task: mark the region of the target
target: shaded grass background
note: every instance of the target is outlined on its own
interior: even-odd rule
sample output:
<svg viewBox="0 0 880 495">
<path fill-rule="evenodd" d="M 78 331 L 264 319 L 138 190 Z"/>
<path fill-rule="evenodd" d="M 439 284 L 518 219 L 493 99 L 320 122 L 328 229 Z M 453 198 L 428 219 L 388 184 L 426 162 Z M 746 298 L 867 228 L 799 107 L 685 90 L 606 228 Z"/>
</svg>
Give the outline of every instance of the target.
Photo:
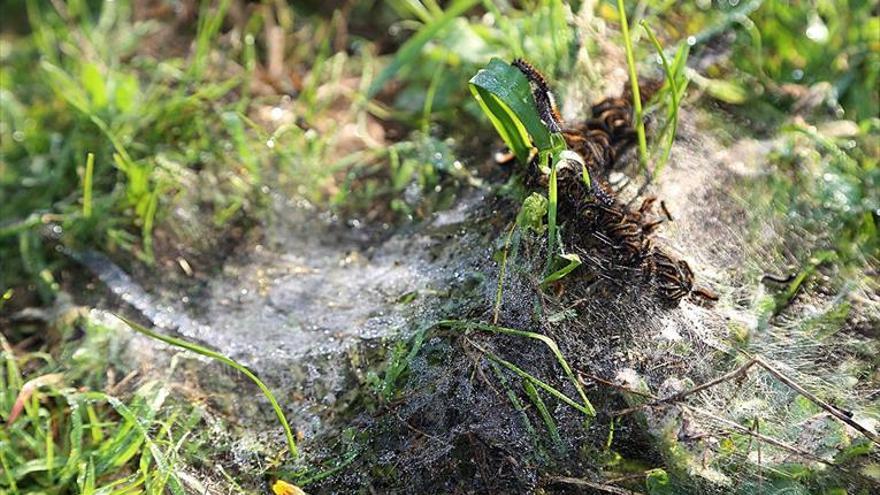
<svg viewBox="0 0 880 495">
<path fill-rule="evenodd" d="M 168 407 L 165 388 L 147 383 L 119 400 L 103 393 L 105 371 L 114 365 L 103 351 L 88 350 L 108 332 L 85 319 L 54 322 L 68 338 L 46 339 L 39 325 L 13 324 L 10 315 L 24 308 L 49 307 L 80 281 L 58 248 L 103 250 L 128 267 L 178 273 L 178 259 L 200 260 L 202 273 L 216 267 L 218 246 L 239 243 L 241 226 L 265 219 L 269 192 L 305 199 L 345 216 L 389 224 L 419 218 L 454 201 L 454 191 L 479 173 L 472 162 L 482 160 L 493 141 L 491 127 L 469 95 L 466 81 L 491 58 L 525 56 L 556 82 L 563 101 L 572 77 L 592 77 L 574 60 L 579 48 L 595 57 L 600 43 L 623 44 L 615 31 L 601 41 L 571 27 L 569 11 L 580 8 L 602 25 L 618 25 L 617 2 L 584 2 L 580 7 L 549 0 L 514 6 L 487 1 L 419 2 L 368 2 L 329 8 L 315 1 L 292 6 L 284 2 L 186 1 L 167 11 L 136 0 L 47 2 L 16 0 L 3 3 L 0 84 L 0 321 L 5 338 L 2 418 L 7 420 L 25 381 L 59 372 L 64 378 L 33 393 L 21 417 L 2 433 L 0 487 L 22 490 L 53 487 L 59 493 L 109 486 L 109 492 L 178 490 L 180 483 L 167 467 L 198 454 L 199 445 L 182 440 L 198 421 L 197 409 Z M 691 44 L 689 104 L 709 104 L 740 119 L 730 135 L 786 136 L 773 155 L 776 171 L 754 191 L 763 206 L 817 237 L 795 248 L 794 258 L 805 262 L 820 249 L 834 249 L 835 285 L 878 268 L 878 202 L 880 21 L 874 1 L 830 0 L 813 3 L 763 2 L 626 3 L 640 73 L 662 77 L 654 46 L 637 25 L 645 19 L 673 61 L 676 48 Z"/>
</svg>

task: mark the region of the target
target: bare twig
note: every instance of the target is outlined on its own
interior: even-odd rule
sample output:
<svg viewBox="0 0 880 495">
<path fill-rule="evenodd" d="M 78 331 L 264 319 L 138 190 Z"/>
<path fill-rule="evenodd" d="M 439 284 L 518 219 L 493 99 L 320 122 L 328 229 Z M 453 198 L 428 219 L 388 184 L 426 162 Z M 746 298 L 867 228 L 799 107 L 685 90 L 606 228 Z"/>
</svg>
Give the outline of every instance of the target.
<svg viewBox="0 0 880 495">
<path fill-rule="evenodd" d="M 722 383 L 738 377 L 747 372 L 750 367 L 756 364 L 756 359 L 751 359 L 745 364 L 733 371 L 715 379 L 711 380 L 689 390 L 683 391 L 673 395 L 635 406 L 614 413 L 614 416 L 622 416 L 636 411 L 646 407 L 655 407 L 674 402 L 680 401 L 688 396 Z"/>
<path fill-rule="evenodd" d="M 848 470 L 814 454 L 797 448 L 775 438 L 764 435 L 733 421 L 726 419 L 708 411 L 693 406 L 681 405 L 682 409 L 686 409 L 724 425 L 729 428 L 748 435 L 771 445 L 808 459 L 813 460 L 838 469 L 847 473 Z"/>
<path fill-rule="evenodd" d="M 764 360 L 760 357 L 754 357 L 753 361 L 762 367 L 779 380 L 800 394 L 813 402 L 839 420 L 855 429 L 864 435 L 874 443 L 880 446 L 880 437 L 875 433 L 867 429 L 867 428 L 852 420 L 851 415 L 832 405 L 824 401 L 805 389 L 800 385 Z"/>
<path fill-rule="evenodd" d="M 593 482 L 583 479 L 568 477 L 550 477 L 549 481 L 585 487 L 616 495 L 643 495 L 640 493 L 606 484 Z"/>
</svg>

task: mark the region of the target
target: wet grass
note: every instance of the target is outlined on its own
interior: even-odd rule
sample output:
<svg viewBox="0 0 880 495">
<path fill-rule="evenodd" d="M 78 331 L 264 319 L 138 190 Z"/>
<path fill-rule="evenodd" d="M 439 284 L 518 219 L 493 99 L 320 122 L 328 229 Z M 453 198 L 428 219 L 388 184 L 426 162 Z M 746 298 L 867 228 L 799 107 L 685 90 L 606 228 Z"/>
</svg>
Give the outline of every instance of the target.
<svg viewBox="0 0 880 495">
<path fill-rule="evenodd" d="M 187 490 L 177 472 L 209 451 L 195 431 L 201 410 L 176 404 L 166 383 L 147 380 L 134 390 L 113 388 L 106 378 L 108 369 L 125 368 L 110 362 L 110 330 L 87 318 L 78 327 L 64 324 L 60 344 L 34 337 L 41 331 L 15 323 L 7 316 L 23 308 L 50 307 L 81 282 L 70 280 L 71 263 L 61 250 L 101 249 L 124 264 L 168 271 L 161 261 L 208 253 L 242 221 L 263 219 L 269 191 L 310 202 L 353 218 L 388 223 L 420 218 L 454 202 L 454 190 L 478 176 L 469 158 L 486 156 L 496 144 L 489 122 L 465 83 L 494 56 L 508 61 L 523 56 L 546 71 L 564 98 L 570 74 L 583 75 L 574 58 L 579 44 L 595 55 L 597 43 L 569 23 L 568 7 L 559 1 L 544 0 L 517 7 L 473 0 L 447 2 L 394 2 L 348 12 L 354 26 L 358 17 L 376 19 L 376 25 L 346 31 L 344 13 L 325 16 L 268 1 L 241 17 L 236 0 L 195 3 L 192 21 L 173 27 L 170 19 L 136 17 L 135 2 L 11 2 L 9 7 L 20 26 L 3 26 L 0 87 L 0 299 L 3 353 L 0 444 L 0 492 L 181 493 Z M 765 323 L 782 312 L 807 287 L 826 276 L 837 295 L 876 293 L 876 282 L 866 274 L 877 271 L 880 138 L 880 19 L 871 1 L 835 0 L 811 5 L 764 1 L 729 4 L 654 2 L 598 2 L 597 18 L 613 24 L 630 19 L 621 36 L 610 31 L 611 42 L 624 48 L 630 83 L 647 74 L 667 80 L 655 100 L 642 108 L 636 93 L 637 122 L 652 117 L 648 130 L 638 125 L 639 161 L 662 182 L 682 105 L 717 106 L 741 120 L 736 133 L 778 136 L 772 156 L 773 172 L 739 193 L 762 214 L 810 234 L 774 257 L 791 263 L 797 276 L 779 291 L 754 304 L 755 315 Z M 563 435 L 541 393 L 591 416 L 596 413 L 555 342 L 540 334 L 480 323 L 445 322 L 458 330 L 499 333 L 543 341 L 580 397 L 576 400 L 511 362 L 485 351 L 515 410 L 524 411 L 521 393 L 538 411 L 541 422 L 527 428 L 557 447 Z M 376 388 L 385 401 L 393 398 L 421 339 L 406 347 L 401 344 Z M 831 337 L 845 328 L 850 305 L 846 301 L 797 327 Z M 820 475 L 807 466 L 790 466 L 790 472 L 769 484 L 798 490 Z M 553 191 L 537 228 L 549 226 L 550 243 L 556 242 Z M 646 477 L 648 493 L 669 493 L 671 482 L 656 472 Z M 351 456 L 331 469 L 310 471 L 300 482 L 321 480 L 348 466 Z M 559 280 L 577 266 L 571 258 L 548 272 L 547 281 Z M 272 57 L 280 49 L 290 77 L 278 75 Z M 730 448 L 739 453 L 748 439 L 743 435 Z M 526 389 L 505 381 L 513 373 Z M 289 450 L 296 448 L 288 426 Z"/>
<path fill-rule="evenodd" d="M 180 458 L 200 448 L 200 435 L 192 433 L 202 418 L 198 407 L 175 404 L 169 399 L 169 385 L 153 380 L 129 380 L 129 384 L 107 382 L 105 373 L 111 368 L 122 371 L 114 362 L 121 347 L 112 343 L 115 334 L 113 330 L 85 317 L 76 320 L 84 336 L 66 345 L 59 355 L 18 350 L 1 336 L 2 360 L 0 415 L 5 424 L 0 433 L 0 464 L 3 468 L 0 485 L 5 493 L 135 493 L 185 493 L 176 471 Z"/>
</svg>

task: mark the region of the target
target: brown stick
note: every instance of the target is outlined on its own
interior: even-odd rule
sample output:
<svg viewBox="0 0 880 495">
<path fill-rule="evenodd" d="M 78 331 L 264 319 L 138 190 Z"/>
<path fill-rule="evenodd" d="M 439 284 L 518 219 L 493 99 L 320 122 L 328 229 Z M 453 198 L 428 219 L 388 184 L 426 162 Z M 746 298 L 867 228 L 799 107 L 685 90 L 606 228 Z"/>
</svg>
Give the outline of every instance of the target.
<svg viewBox="0 0 880 495">
<path fill-rule="evenodd" d="M 751 430 L 750 428 L 743 426 L 733 421 L 726 419 L 704 410 L 693 406 L 681 405 L 682 409 L 686 409 L 709 418 L 730 428 L 751 436 L 764 442 L 808 459 L 810 459 L 838 469 L 847 473 L 848 470 L 809 452 L 802 450 L 776 439 Z"/>
<path fill-rule="evenodd" d="M 754 357 L 753 360 L 762 367 L 779 380 L 788 386 L 830 413 L 831 415 L 860 432 L 877 445 L 880 445 L 880 437 L 876 434 L 853 420 L 846 414 L 836 407 L 824 401 L 805 389 L 790 378 L 765 361 L 760 357 Z"/>
<path fill-rule="evenodd" d="M 757 363 L 755 359 L 752 359 L 739 368 L 718 378 L 711 380 L 689 390 L 683 391 L 673 395 L 646 403 L 628 408 L 614 413 L 615 417 L 626 415 L 646 407 L 654 407 L 670 403 L 679 401 L 691 395 L 742 375 L 752 366 Z"/>
<path fill-rule="evenodd" d="M 642 495 L 641 493 L 605 484 L 588 481 L 583 479 L 568 477 L 551 477 L 550 480 L 555 482 L 586 487 L 616 495 Z"/>
</svg>

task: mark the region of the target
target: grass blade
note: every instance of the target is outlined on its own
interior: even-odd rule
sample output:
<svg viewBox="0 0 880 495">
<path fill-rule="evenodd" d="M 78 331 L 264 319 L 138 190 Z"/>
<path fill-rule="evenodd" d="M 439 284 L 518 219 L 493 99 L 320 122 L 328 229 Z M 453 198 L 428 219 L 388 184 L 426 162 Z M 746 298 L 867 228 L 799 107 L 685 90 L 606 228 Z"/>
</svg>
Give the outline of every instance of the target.
<svg viewBox="0 0 880 495">
<path fill-rule="evenodd" d="M 94 154 L 90 152 L 87 155 L 86 166 L 83 181 L 83 216 L 86 218 L 90 218 L 92 214 L 92 194 L 93 184 L 94 162 Z"/>
<path fill-rule="evenodd" d="M 456 18 L 477 4 L 479 0 L 457 0 L 445 11 L 443 15 L 436 18 L 426 25 L 400 47 L 393 60 L 377 77 L 371 85 L 367 93 L 368 98 L 374 97 L 391 78 L 403 68 L 416 63 L 416 59 L 423 46 L 435 37 L 437 33 L 451 23 Z"/>
<path fill-rule="evenodd" d="M 450 328 L 463 330 L 474 329 L 535 339 L 540 341 L 546 345 L 554 355 L 578 393 L 582 401 L 576 408 L 589 416 L 596 416 L 595 410 L 590 402 L 587 398 L 581 386 L 555 342 L 550 338 L 542 334 L 509 328 L 477 322 L 472 322 L 456 320 L 443 320 L 434 324 Z"/>
<path fill-rule="evenodd" d="M 559 453 L 563 453 L 565 448 L 555 421 L 540 396 L 538 391 L 530 380 L 523 380 L 523 386 L 526 394 L 535 405 L 548 430 L 549 434 Z"/>
<path fill-rule="evenodd" d="M 677 80 L 679 76 L 670 65 L 659 41 L 649 27 L 646 21 L 642 20 L 640 24 L 647 34 L 661 60 L 666 76 L 670 91 L 671 104 L 668 122 L 668 131 L 664 127 L 664 133 L 668 132 L 668 141 L 659 162 L 655 165 L 653 173 L 655 177 L 659 175 L 667 162 L 670 155 L 672 146 L 674 142 L 677 128 L 678 118 L 678 112 L 680 104 L 680 94 Z M 680 67 L 687 55 L 687 45 L 684 43 L 677 53 L 675 61 L 677 66 Z"/>
<path fill-rule="evenodd" d="M 637 134 L 639 149 L 640 170 L 643 171 L 647 168 L 648 155 L 643 116 L 637 71 L 635 65 L 632 42 L 627 19 L 623 0 L 617 0 L 618 11 L 620 16 L 621 28 L 624 41 L 627 64 L 632 91 L 632 96 L 635 119 L 635 126 Z"/>
<path fill-rule="evenodd" d="M 273 394 L 263 382 L 247 368 L 228 357 L 215 351 L 206 348 L 183 340 L 155 332 L 133 321 L 119 315 L 115 315 L 137 332 L 170 345 L 197 353 L 223 363 L 239 371 L 251 380 L 261 391 L 270 403 L 284 431 L 290 452 L 293 457 L 297 456 L 298 452 L 292 431 L 282 409 Z"/>
</svg>

